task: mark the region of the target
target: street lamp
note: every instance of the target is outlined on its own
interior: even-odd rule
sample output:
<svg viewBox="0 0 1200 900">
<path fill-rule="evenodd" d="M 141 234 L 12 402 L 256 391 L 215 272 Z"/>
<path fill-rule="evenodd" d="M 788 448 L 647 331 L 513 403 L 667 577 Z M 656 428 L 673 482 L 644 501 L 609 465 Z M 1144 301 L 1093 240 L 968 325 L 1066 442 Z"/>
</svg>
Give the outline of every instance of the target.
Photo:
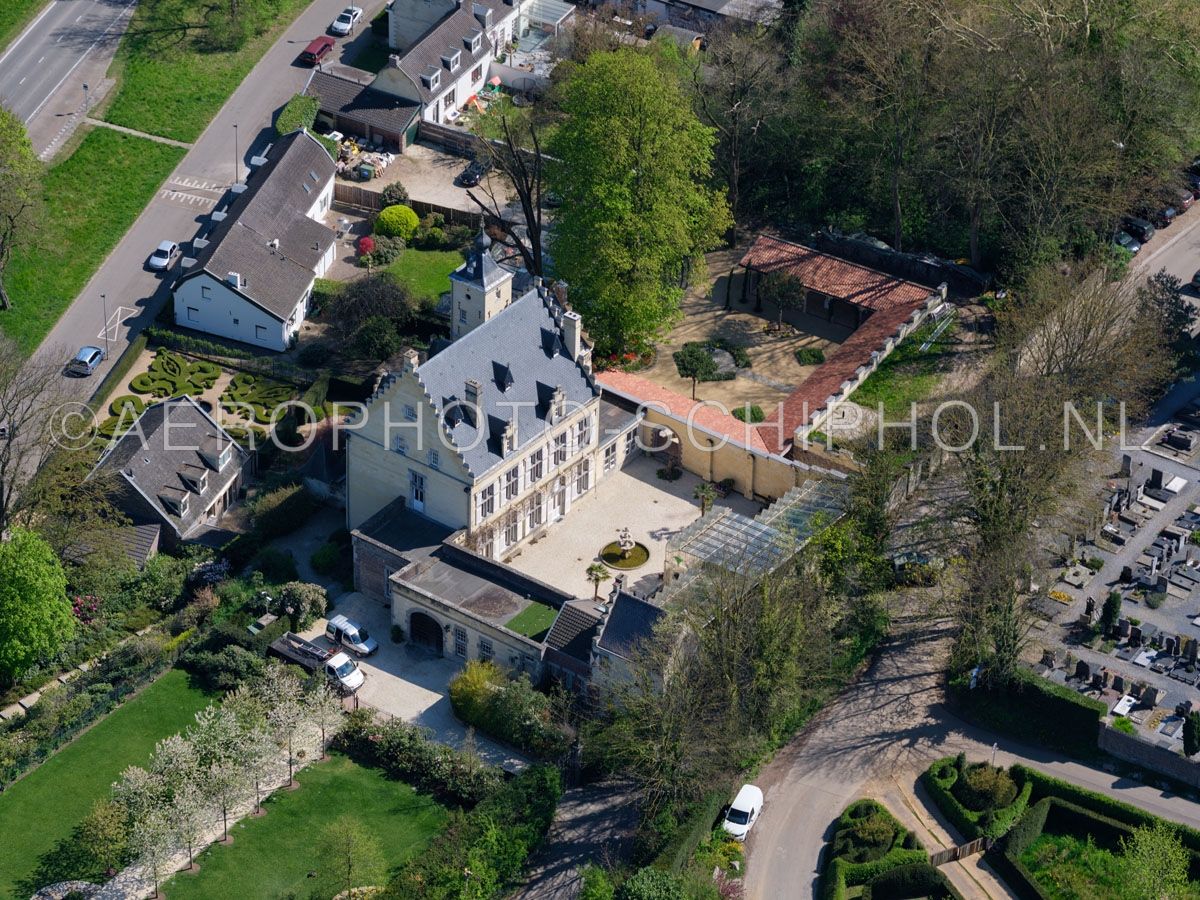
<svg viewBox="0 0 1200 900">
<path fill-rule="evenodd" d="M 234 155 L 235 159 L 234 176 L 235 174 L 234 184 L 238 183 L 240 175 L 240 166 L 238 152 L 238 127 L 237 123 L 233 123 L 234 137 Z"/>
<path fill-rule="evenodd" d="M 88 99 L 89 85 L 84 82 L 82 86 L 84 99 L 83 108 L 84 117 L 86 117 L 88 109 Z"/>
<path fill-rule="evenodd" d="M 105 342 L 105 358 L 107 359 L 109 355 L 109 331 L 106 300 L 106 294 L 102 293 L 101 295 L 102 305 L 104 315 L 103 330 L 103 334 Z"/>
</svg>

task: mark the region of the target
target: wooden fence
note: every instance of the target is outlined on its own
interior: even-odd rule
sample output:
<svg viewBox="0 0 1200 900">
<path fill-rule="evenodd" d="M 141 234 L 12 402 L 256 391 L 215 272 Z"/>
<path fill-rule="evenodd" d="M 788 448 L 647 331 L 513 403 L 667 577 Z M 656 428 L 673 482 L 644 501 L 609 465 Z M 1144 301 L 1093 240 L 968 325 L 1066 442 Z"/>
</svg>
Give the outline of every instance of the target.
<svg viewBox="0 0 1200 900">
<path fill-rule="evenodd" d="M 981 853 L 990 848 L 993 842 L 991 838 L 981 837 L 962 845 L 948 848 L 930 855 L 930 864 L 936 867 Z"/>
</svg>

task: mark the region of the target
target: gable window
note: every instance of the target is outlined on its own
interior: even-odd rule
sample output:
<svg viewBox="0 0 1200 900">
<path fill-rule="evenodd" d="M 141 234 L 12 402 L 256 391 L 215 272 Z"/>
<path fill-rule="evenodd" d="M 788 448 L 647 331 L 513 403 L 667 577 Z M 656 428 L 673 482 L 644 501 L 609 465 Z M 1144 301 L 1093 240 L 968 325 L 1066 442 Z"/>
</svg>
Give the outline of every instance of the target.
<svg viewBox="0 0 1200 900">
<path fill-rule="evenodd" d="M 540 480 L 543 476 L 544 460 L 544 450 L 538 449 L 528 457 L 528 482 L 532 484 Z"/>
<path fill-rule="evenodd" d="M 236 317 L 232 319 L 232 323 L 235 325 L 239 325 L 240 320 Z"/>
<path fill-rule="evenodd" d="M 407 454 L 408 446 L 406 439 L 401 435 L 394 435 L 392 441 L 392 447 L 393 451 L 402 455 Z"/>
<path fill-rule="evenodd" d="M 439 455 L 437 451 L 431 448 L 428 452 L 428 463 L 431 468 L 435 470 L 439 470 L 440 462 Z"/>
<path fill-rule="evenodd" d="M 211 287 L 207 285 L 202 285 L 200 289 L 202 299 L 211 299 Z"/>
<path fill-rule="evenodd" d="M 416 421 L 417 417 L 417 413 L 415 407 L 405 403 L 404 410 L 404 416 L 407 421 Z"/>
<path fill-rule="evenodd" d="M 256 340 L 265 341 L 267 338 L 267 330 L 266 326 L 260 325 L 256 325 L 256 330 L 255 334 Z"/>
<path fill-rule="evenodd" d="M 198 308 L 187 307 L 187 317 L 188 321 L 199 321 L 199 312 Z"/>
<path fill-rule="evenodd" d="M 481 521 L 492 515 L 495 508 L 495 488 L 494 484 L 489 484 L 479 492 L 478 499 L 478 519 Z"/>
<path fill-rule="evenodd" d="M 459 312 L 459 319 L 460 323 L 465 324 L 467 323 L 467 311 L 464 307 L 460 307 Z"/>
<path fill-rule="evenodd" d="M 504 485 L 504 500 L 509 501 L 515 499 L 519 492 L 520 472 L 518 466 L 515 466 L 505 474 Z"/>
<path fill-rule="evenodd" d="M 556 466 L 562 465 L 566 461 L 568 454 L 568 436 L 565 432 L 555 437 L 553 448 L 553 464 Z"/>
</svg>

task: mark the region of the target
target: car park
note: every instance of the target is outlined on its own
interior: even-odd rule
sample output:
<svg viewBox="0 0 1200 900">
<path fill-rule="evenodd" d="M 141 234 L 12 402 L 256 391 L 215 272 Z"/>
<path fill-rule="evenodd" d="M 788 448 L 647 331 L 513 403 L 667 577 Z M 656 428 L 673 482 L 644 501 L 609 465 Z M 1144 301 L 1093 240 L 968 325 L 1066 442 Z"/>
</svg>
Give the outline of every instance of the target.
<svg viewBox="0 0 1200 900">
<path fill-rule="evenodd" d="M 473 187 L 479 184 L 482 179 L 491 169 L 491 163 L 487 160 L 476 159 L 471 162 L 463 172 L 459 175 L 459 183 L 465 187 Z"/>
<path fill-rule="evenodd" d="M 1155 232 L 1154 226 L 1146 219 L 1136 216 L 1125 216 L 1122 221 L 1122 229 L 1127 233 L 1134 237 L 1140 244 L 1144 244 L 1154 236 Z"/>
<path fill-rule="evenodd" d="M 346 36 L 350 34 L 358 24 L 364 14 L 361 8 L 353 6 L 348 6 L 343 10 L 331 24 L 329 30 L 334 34 L 341 36 Z"/>
<path fill-rule="evenodd" d="M 333 38 L 326 36 L 321 36 L 311 41 L 299 56 L 299 62 L 311 66 L 317 66 L 331 53 L 336 44 Z"/>
<path fill-rule="evenodd" d="M 1125 231 L 1119 231 L 1114 234 L 1113 242 L 1115 245 L 1129 251 L 1132 255 L 1136 255 L 1141 249 L 1141 244 L 1131 235 Z"/>
<path fill-rule="evenodd" d="M 151 269 L 158 270 L 164 270 L 170 266 L 176 254 L 179 250 L 179 245 L 175 242 L 168 240 L 163 240 L 156 248 L 150 256 L 148 260 L 148 265 Z"/>
<path fill-rule="evenodd" d="M 353 621 L 344 615 L 339 614 L 330 618 L 326 626 L 325 636 L 330 642 L 347 649 L 360 656 L 368 656 L 376 652 L 379 646 L 376 640 L 369 635 L 366 628 Z"/>
<path fill-rule="evenodd" d="M 749 831 L 761 812 L 763 804 L 763 794 L 759 788 L 751 784 L 747 784 L 742 786 L 728 810 L 722 824 L 723 830 L 738 840 L 745 840 Z"/>
<path fill-rule="evenodd" d="M 105 358 L 105 352 L 100 348 L 93 346 L 83 346 L 67 365 L 66 370 L 67 374 L 80 377 L 91 376 Z"/>
</svg>

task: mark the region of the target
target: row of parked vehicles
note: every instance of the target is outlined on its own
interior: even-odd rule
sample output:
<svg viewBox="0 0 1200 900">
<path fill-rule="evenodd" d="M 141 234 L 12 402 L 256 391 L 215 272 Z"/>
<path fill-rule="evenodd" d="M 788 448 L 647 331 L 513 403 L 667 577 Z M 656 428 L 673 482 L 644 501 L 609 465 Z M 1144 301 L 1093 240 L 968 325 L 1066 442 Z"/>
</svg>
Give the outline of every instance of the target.
<svg viewBox="0 0 1200 900">
<path fill-rule="evenodd" d="M 378 642 L 368 634 L 367 629 L 341 614 L 329 618 L 324 636 L 334 645 L 333 649 L 323 647 L 290 631 L 273 641 L 268 650 L 269 654 L 287 662 L 298 665 L 310 672 L 322 671 L 331 684 L 345 694 L 352 694 L 361 687 L 365 679 L 363 671 L 351 656 L 366 657 L 378 651 Z"/>
<path fill-rule="evenodd" d="M 1200 195 L 1200 160 L 1199 158 L 1185 174 L 1185 186 L 1166 188 L 1155 203 L 1146 203 L 1122 218 L 1120 227 L 1114 237 L 1114 243 L 1136 255 L 1143 245 L 1155 235 L 1156 231 L 1170 226 L 1179 215 L 1191 208 Z"/>
</svg>

